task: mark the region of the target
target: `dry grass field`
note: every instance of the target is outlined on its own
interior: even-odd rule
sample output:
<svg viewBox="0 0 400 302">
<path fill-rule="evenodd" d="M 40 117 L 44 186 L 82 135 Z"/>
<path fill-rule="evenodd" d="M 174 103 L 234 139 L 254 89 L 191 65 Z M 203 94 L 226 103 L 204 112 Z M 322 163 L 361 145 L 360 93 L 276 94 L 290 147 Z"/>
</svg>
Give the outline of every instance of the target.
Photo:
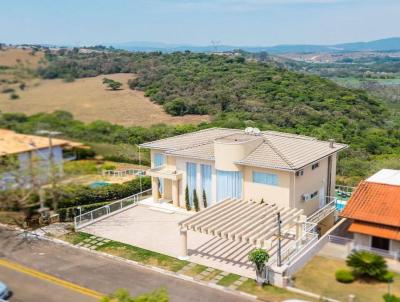
<svg viewBox="0 0 400 302">
<path fill-rule="evenodd" d="M 26 82 L 27 87 L 23 90 L 14 87 L 20 99 L 11 100 L 9 94 L 0 93 L 0 111 L 5 112 L 21 112 L 29 115 L 41 112 L 52 112 L 56 110 L 63 110 L 72 113 L 76 119 L 86 122 L 90 122 L 96 120 L 104 120 L 127 126 L 135 125 L 142 126 L 147 126 L 158 123 L 173 124 L 183 124 L 192 123 L 194 124 L 209 120 L 209 116 L 191 116 L 175 117 L 171 116 L 163 111 L 162 107 L 150 101 L 142 92 L 129 89 L 127 85 L 128 79 L 132 78 L 133 74 L 115 74 L 104 76 L 104 75 L 91 78 L 78 79 L 73 82 L 67 83 L 60 79 L 52 80 L 40 80 L 36 79 L 30 82 Z M 122 89 L 115 91 L 107 90 L 102 83 L 104 77 L 110 78 L 124 83 Z"/>
<path fill-rule="evenodd" d="M 5 66 L 10 67 L 14 66 L 18 63 L 22 63 L 25 65 L 27 65 L 32 68 L 36 68 L 38 66 L 39 62 L 43 57 L 44 56 L 43 52 L 37 52 L 34 54 L 32 54 L 32 50 L 28 49 L 24 50 L 25 49 L 19 49 L 14 48 L 10 49 L 0 50 L 0 66 Z"/>
</svg>

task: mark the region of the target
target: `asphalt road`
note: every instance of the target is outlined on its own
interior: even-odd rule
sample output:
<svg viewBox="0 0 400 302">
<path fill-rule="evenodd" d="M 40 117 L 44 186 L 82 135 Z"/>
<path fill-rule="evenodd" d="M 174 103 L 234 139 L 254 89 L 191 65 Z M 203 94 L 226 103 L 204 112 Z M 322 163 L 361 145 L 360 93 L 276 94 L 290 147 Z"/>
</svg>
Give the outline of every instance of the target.
<svg viewBox="0 0 400 302">
<path fill-rule="evenodd" d="M 85 294 L 83 289 L 91 290 L 104 294 L 110 293 L 119 288 L 127 288 L 133 296 L 162 287 L 166 287 L 170 296 L 170 301 L 175 302 L 191 301 L 196 302 L 214 301 L 229 302 L 249 301 L 247 297 L 242 297 L 211 288 L 122 262 L 93 254 L 89 252 L 58 244 L 47 241 L 32 238 L 28 239 L 0 228 L 0 260 L 21 265 L 28 268 L 28 273 L 0 265 L 0 279 L 9 284 L 14 293 L 13 301 L 30 301 L 34 302 L 59 301 L 67 301 L 88 302 L 97 301 L 91 296 Z M 72 284 L 63 285 L 61 281 L 55 281 L 50 278 L 53 276 Z M 40 277 L 34 272 L 30 274 L 29 268 L 46 275 Z M 74 285 L 79 286 L 80 290 L 73 289 Z"/>
</svg>

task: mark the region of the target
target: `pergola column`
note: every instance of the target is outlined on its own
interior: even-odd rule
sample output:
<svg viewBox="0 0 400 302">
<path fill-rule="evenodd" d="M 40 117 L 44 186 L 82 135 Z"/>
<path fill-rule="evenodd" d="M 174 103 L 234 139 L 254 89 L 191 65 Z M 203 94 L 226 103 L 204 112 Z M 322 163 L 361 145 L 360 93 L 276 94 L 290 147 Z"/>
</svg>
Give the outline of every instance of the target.
<svg viewBox="0 0 400 302">
<path fill-rule="evenodd" d="M 178 190 L 179 184 L 179 180 L 173 180 L 172 183 L 172 197 L 173 205 L 178 207 L 179 205 L 179 194 Z"/>
<path fill-rule="evenodd" d="M 187 230 L 182 230 L 181 228 L 180 232 L 181 248 L 181 252 L 179 257 L 177 257 L 181 260 L 188 260 L 189 258 L 188 254 L 187 241 Z"/>
<path fill-rule="evenodd" d="M 304 223 L 302 217 L 303 216 L 298 216 L 296 220 L 296 240 L 298 240 L 303 237 L 303 233 Z"/>
<path fill-rule="evenodd" d="M 152 177 L 152 195 L 153 201 L 158 201 L 159 199 L 159 189 L 158 191 L 159 186 L 159 182 L 157 177 Z"/>
</svg>

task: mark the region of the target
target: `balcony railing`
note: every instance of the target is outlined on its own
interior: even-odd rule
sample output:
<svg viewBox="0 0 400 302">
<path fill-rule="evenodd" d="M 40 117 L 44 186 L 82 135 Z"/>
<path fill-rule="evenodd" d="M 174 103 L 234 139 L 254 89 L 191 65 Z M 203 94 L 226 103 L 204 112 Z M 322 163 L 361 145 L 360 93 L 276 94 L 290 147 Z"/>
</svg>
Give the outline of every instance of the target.
<svg viewBox="0 0 400 302">
<path fill-rule="evenodd" d="M 337 206 L 336 201 L 338 200 L 334 197 L 328 196 L 326 198 L 326 205 L 307 217 L 307 221 L 310 222 L 317 224 L 325 218 L 336 211 L 337 211 Z"/>
</svg>

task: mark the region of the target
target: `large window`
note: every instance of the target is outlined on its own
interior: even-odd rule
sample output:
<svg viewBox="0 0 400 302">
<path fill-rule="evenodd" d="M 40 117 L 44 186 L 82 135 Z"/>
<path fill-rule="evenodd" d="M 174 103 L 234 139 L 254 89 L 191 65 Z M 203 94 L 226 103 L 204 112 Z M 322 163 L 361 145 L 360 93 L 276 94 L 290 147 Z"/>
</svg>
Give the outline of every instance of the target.
<svg viewBox="0 0 400 302">
<path fill-rule="evenodd" d="M 165 163 L 165 155 L 160 153 L 155 153 L 154 156 L 154 166 L 155 168 L 163 166 Z"/>
<path fill-rule="evenodd" d="M 205 192 L 207 204 L 210 205 L 211 203 L 211 185 L 212 169 L 211 165 L 201 164 L 201 179 L 202 191 L 204 191 Z M 201 192 L 201 197 L 203 193 L 204 192 Z"/>
<path fill-rule="evenodd" d="M 197 171 L 197 167 L 196 163 L 187 162 L 186 164 L 187 180 L 187 185 L 189 193 L 189 201 L 191 205 L 192 207 L 193 205 L 193 192 L 196 188 L 196 181 Z"/>
<path fill-rule="evenodd" d="M 242 198 L 242 189 L 243 177 L 241 172 L 217 170 L 217 200 L 220 201 L 227 198 L 238 198 L 238 199 Z"/>
<path fill-rule="evenodd" d="M 252 176 L 254 184 L 255 183 L 271 185 L 277 186 L 278 184 L 278 176 L 275 174 L 270 173 L 258 172 L 253 171 Z"/>
</svg>

